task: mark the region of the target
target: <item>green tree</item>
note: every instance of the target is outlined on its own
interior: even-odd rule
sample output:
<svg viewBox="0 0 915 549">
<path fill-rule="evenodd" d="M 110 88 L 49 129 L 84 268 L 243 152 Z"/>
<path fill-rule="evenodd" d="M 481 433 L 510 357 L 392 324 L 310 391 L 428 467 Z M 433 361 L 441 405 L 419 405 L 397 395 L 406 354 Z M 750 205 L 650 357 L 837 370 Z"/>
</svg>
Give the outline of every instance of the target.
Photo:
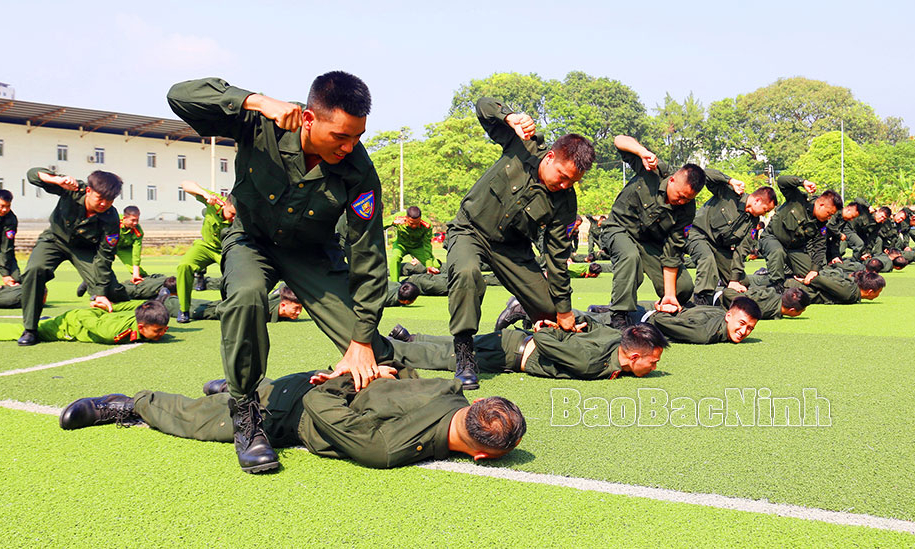
<svg viewBox="0 0 915 549">
<path fill-rule="evenodd" d="M 680 166 L 688 162 L 696 162 L 703 149 L 703 136 L 705 132 L 705 107 L 690 93 L 681 105 L 669 93 L 665 95 L 664 104 L 655 108 L 656 115 L 651 118 L 651 136 L 647 141 L 646 145 L 661 158 L 667 161 L 673 166 Z"/>
<path fill-rule="evenodd" d="M 550 84 L 534 73 L 527 74 L 513 73 L 495 73 L 486 78 L 472 80 L 467 84 L 462 84 L 452 99 L 452 104 L 448 113 L 450 117 L 475 116 L 475 105 L 477 100 L 482 97 L 492 97 L 501 99 L 513 111 L 526 113 L 534 119 L 537 126 L 541 128 L 547 126 L 546 99 Z"/>
<path fill-rule="evenodd" d="M 789 173 L 803 177 L 817 183 L 821 190 L 828 188 L 838 191 L 841 189 L 842 157 L 841 153 L 842 141 L 840 132 L 833 131 L 814 138 L 808 150 L 799 157 L 789 168 Z M 872 156 L 846 134 L 844 144 L 845 196 L 847 200 L 861 196 L 873 201 L 875 179 L 872 169 L 874 162 Z"/>
</svg>

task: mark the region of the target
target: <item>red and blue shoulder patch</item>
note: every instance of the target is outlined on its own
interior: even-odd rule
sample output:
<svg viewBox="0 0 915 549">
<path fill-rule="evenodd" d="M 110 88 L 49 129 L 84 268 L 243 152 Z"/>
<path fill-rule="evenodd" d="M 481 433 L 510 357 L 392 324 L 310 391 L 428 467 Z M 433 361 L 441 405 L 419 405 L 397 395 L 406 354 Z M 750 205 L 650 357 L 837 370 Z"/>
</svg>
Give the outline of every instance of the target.
<svg viewBox="0 0 915 549">
<path fill-rule="evenodd" d="M 367 220 L 371 219 L 374 213 L 375 199 L 374 191 L 368 191 L 357 196 L 355 200 L 352 202 L 351 207 L 356 215 L 361 218 Z"/>
<path fill-rule="evenodd" d="M 119 239 L 119 233 L 115 233 L 106 236 L 106 242 L 111 246 L 115 246 L 117 243 Z"/>
<path fill-rule="evenodd" d="M 5 231 L 5 235 L 8 240 L 13 240 L 16 234 L 16 230 L 12 229 Z"/>
<path fill-rule="evenodd" d="M 825 236 L 827 232 L 827 228 L 825 226 L 820 229 L 820 234 Z"/>
<path fill-rule="evenodd" d="M 683 228 L 684 236 L 688 236 L 688 234 L 690 230 L 693 225 L 691 224 L 688 225 Z"/>
<path fill-rule="evenodd" d="M 566 226 L 566 234 L 567 238 L 570 237 L 575 227 L 577 221 L 573 221 L 573 222 Z"/>
</svg>

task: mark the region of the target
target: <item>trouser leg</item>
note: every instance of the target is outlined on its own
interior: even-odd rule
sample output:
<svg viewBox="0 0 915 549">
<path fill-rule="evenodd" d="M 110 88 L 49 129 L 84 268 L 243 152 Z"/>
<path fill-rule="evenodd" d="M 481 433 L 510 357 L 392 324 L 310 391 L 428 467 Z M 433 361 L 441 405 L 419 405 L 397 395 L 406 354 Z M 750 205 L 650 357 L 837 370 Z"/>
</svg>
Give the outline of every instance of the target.
<svg viewBox="0 0 915 549">
<path fill-rule="evenodd" d="M 233 440 L 233 428 L 228 406 L 229 393 L 220 393 L 195 399 L 186 396 L 162 392 L 142 391 L 134 395 L 136 413 L 150 426 L 165 433 L 184 438 L 208 441 L 229 442 Z"/>
<path fill-rule="evenodd" d="M 193 287 L 193 280 L 194 272 L 201 270 L 205 270 L 208 265 L 221 261 L 220 253 L 210 247 L 201 240 L 195 240 L 186 252 L 177 268 L 176 277 L 176 289 L 182 311 L 187 311 L 190 305 L 191 295 Z"/>
<path fill-rule="evenodd" d="M 450 230 L 459 231 L 452 235 L 447 257 L 448 279 L 448 301 L 450 317 L 449 330 L 452 335 L 467 333 L 473 334 L 477 332 L 481 316 L 481 305 L 486 289 L 480 266 L 487 254 L 483 245 L 470 233 L 463 229 L 449 227 Z"/>
<path fill-rule="evenodd" d="M 705 237 L 692 234 L 697 232 L 694 228 L 690 233 L 687 245 L 688 254 L 692 257 L 696 264 L 696 273 L 695 290 L 697 294 L 714 291 L 717 286 L 718 278 L 718 269 L 715 254 L 713 250 L 712 245 Z"/>
<path fill-rule="evenodd" d="M 783 283 L 785 278 L 785 271 L 787 260 L 787 253 L 784 247 L 778 239 L 771 235 L 765 234 L 760 240 L 760 249 L 766 260 L 768 275 L 773 284 Z"/>
<path fill-rule="evenodd" d="M 452 336 L 430 336 L 416 333 L 414 342 L 393 341 L 395 362 L 407 367 L 418 369 L 455 371 L 456 363 Z M 498 332 L 475 335 L 474 340 L 474 349 L 478 366 L 483 372 L 498 373 L 511 370 L 521 344 L 529 333 L 520 330 L 506 329 Z"/>
<path fill-rule="evenodd" d="M 549 283 L 543 275 L 543 271 L 531 253 L 529 248 L 521 250 L 508 246 L 493 243 L 491 248 L 490 257 L 490 262 L 493 272 L 505 288 L 516 297 L 533 322 L 546 319 L 556 320 L 556 309 L 550 293 Z"/>
<path fill-rule="evenodd" d="M 388 257 L 389 275 L 391 281 L 398 282 L 400 277 L 401 263 L 406 251 L 399 245 L 395 242 Z"/>
<path fill-rule="evenodd" d="M 663 268 L 660 261 L 660 250 L 648 250 L 645 246 L 639 245 L 640 250 L 642 267 L 644 272 L 648 276 L 652 283 L 658 297 L 663 297 L 665 292 L 663 276 Z M 682 305 L 688 302 L 691 298 L 694 290 L 694 286 L 691 278 L 687 270 L 680 264 L 677 272 L 676 285 L 675 289 L 677 301 Z"/>
<path fill-rule="evenodd" d="M 611 302 L 611 310 L 615 312 L 628 312 L 636 309 L 637 291 L 643 279 L 641 257 L 638 246 L 631 236 L 624 232 L 620 232 L 609 236 L 606 243 L 613 266 L 613 272 Z"/>
<path fill-rule="evenodd" d="M 40 237 L 30 255 L 25 272 L 22 279 L 22 289 L 23 327 L 27 330 L 36 330 L 43 306 L 47 282 L 54 278 L 54 272 L 61 262 L 69 256 L 66 251 L 60 244 L 53 240 Z"/>
</svg>

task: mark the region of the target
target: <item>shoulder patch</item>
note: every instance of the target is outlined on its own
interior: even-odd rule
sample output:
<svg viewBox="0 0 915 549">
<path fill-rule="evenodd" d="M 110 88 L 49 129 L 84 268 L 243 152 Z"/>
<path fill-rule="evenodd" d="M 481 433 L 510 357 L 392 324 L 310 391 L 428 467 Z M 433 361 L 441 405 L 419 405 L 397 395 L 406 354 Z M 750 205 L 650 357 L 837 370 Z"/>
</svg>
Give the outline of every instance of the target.
<svg viewBox="0 0 915 549">
<path fill-rule="evenodd" d="M 119 233 L 115 233 L 106 236 L 106 240 L 109 245 L 114 246 L 116 245 L 119 239 Z"/>
<path fill-rule="evenodd" d="M 825 236 L 827 232 L 827 228 L 825 226 L 820 229 L 820 234 Z"/>
<path fill-rule="evenodd" d="M 571 237 L 571 235 L 575 227 L 577 221 L 573 221 L 573 222 L 566 226 L 566 234 L 567 238 Z"/>
<path fill-rule="evenodd" d="M 693 225 L 691 224 L 688 225 L 683 228 L 684 236 L 688 236 L 688 234 L 690 230 Z"/>
<path fill-rule="evenodd" d="M 16 230 L 12 229 L 5 231 L 5 235 L 7 239 L 12 240 L 13 240 L 16 234 Z"/>
<path fill-rule="evenodd" d="M 355 214 L 361 218 L 367 220 L 372 218 L 374 211 L 375 198 L 374 191 L 369 191 L 359 195 L 352 203 L 351 207 Z"/>
<path fill-rule="evenodd" d="M 132 332 L 130 329 L 127 329 L 115 336 L 114 341 L 116 343 L 120 343 L 131 336 Z"/>
</svg>

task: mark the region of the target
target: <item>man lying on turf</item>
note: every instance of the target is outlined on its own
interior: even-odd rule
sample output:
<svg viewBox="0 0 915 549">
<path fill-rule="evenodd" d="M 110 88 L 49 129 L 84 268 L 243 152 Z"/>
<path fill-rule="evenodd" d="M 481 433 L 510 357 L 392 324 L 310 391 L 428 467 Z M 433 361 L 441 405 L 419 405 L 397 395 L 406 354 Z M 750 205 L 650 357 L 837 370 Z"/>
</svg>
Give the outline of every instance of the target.
<svg viewBox="0 0 915 549">
<path fill-rule="evenodd" d="M 838 268 L 828 267 L 823 269 L 807 283 L 799 277 L 788 279 L 785 283 L 786 287 L 797 287 L 802 288 L 809 294 L 812 304 L 850 304 L 859 303 L 862 299 L 873 300 L 879 296 L 886 284 L 885 280 L 880 274 L 866 270 L 858 271 L 848 274 Z M 750 283 L 754 285 L 766 285 L 770 283 L 767 275 L 754 275 L 749 276 Z"/>
<path fill-rule="evenodd" d="M 168 312 L 162 303 L 155 301 L 149 301 L 140 305 L 134 310 L 110 313 L 98 308 L 77 309 L 68 311 L 56 317 L 39 321 L 37 332 L 38 339 L 43 342 L 56 341 L 75 341 L 105 344 L 118 344 L 135 342 L 139 340 L 159 341 L 168 329 Z M 14 341 L 18 338 L 19 328 L 13 324 L 0 324 L 0 341 Z"/>
<path fill-rule="evenodd" d="M 300 301 L 288 286 L 283 284 L 268 295 L 268 314 L 267 321 L 273 323 L 283 320 L 297 320 L 302 311 L 303 307 Z M 218 308 L 222 300 L 209 300 L 191 299 L 189 313 L 191 320 L 220 320 L 220 313 Z M 164 292 L 156 299 L 164 304 L 171 318 L 177 318 L 181 311 L 180 300 L 174 292 L 175 286 L 175 277 L 169 277 L 171 284 L 166 283 L 163 289 L 169 289 L 170 293 Z M 128 311 L 135 310 L 143 302 L 136 300 L 113 304 L 114 311 Z"/>
<path fill-rule="evenodd" d="M 811 301 L 808 293 L 800 287 L 787 288 L 780 294 L 774 287 L 764 286 L 750 286 L 747 291 L 742 293 L 732 288 L 726 287 L 717 291 L 714 295 L 712 304 L 728 309 L 735 300 L 740 297 L 747 297 L 755 301 L 761 311 L 760 320 L 779 319 L 783 317 L 796 317 L 802 314 Z"/>
<path fill-rule="evenodd" d="M 256 388 L 265 410 L 263 428 L 272 446 L 304 446 L 315 455 L 336 458 L 350 458 L 367 467 L 389 468 L 429 459 L 446 459 L 452 451 L 467 454 L 477 459 L 502 457 L 517 446 L 526 430 L 525 419 L 516 405 L 501 397 L 478 398 L 471 406 L 463 395 L 460 381 L 452 379 L 418 379 L 412 370 L 402 370 L 395 379 L 396 369 L 382 366 L 382 378 L 376 379 L 357 393 L 350 374 L 335 377 L 332 373 L 312 372 L 293 374 L 275 380 L 265 379 Z M 230 400 L 224 379 L 205 384 L 204 391 L 212 394 L 197 399 L 161 392 L 141 391 L 132 398 L 119 394 L 77 400 L 64 409 L 59 418 L 62 429 L 74 429 L 116 422 L 120 424 L 142 422 L 167 434 L 200 440 L 228 442 L 233 440 L 233 421 L 229 411 Z M 256 465 L 245 471 L 254 473 L 261 471 Z M 237 427 L 244 432 L 247 426 Z"/>
<path fill-rule="evenodd" d="M 521 372 L 540 377 L 575 379 L 614 379 L 626 372 L 641 378 L 655 369 L 663 351 L 669 344 L 665 338 L 654 326 L 643 324 L 628 327 L 621 332 L 600 324 L 583 322 L 575 326 L 582 332 L 567 332 L 560 329 L 552 320 L 536 324 L 534 331 L 507 329 L 487 334 L 474 335 L 477 362 L 482 372 L 497 373 Z M 394 362 L 411 368 L 455 371 L 456 364 L 451 337 L 410 334 L 402 325 L 397 325 L 390 334 L 394 348 Z"/>
</svg>

